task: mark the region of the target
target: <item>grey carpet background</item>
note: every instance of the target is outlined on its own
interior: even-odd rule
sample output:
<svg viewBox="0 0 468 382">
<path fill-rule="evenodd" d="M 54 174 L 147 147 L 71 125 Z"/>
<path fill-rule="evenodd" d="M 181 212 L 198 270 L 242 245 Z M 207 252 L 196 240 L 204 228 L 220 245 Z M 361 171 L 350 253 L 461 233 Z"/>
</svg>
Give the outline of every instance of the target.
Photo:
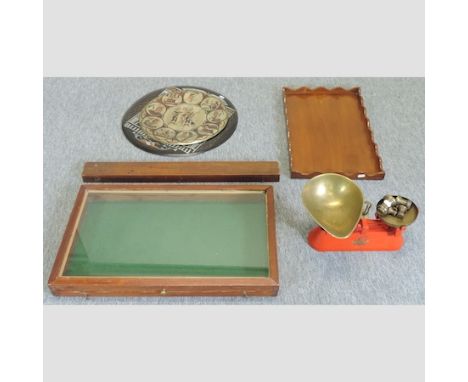
<svg viewBox="0 0 468 382">
<path fill-rule="evenodd" d="M 424 224 L 425 220 L 424 195 L 424 78 L 44 78 L 44 232 L 44 304 L 309 304 L 424 304 Z M 150 91 L 173 85 L 189 85 L 205 87 L 220 92 L 230 99 L 238 110 L 239 122 L 236 132 L 226 143 L 211 151 L 190 158 L 190 160 L 278 160 L 281 167 L 281 182 L 273 183 L 275 190 L 277 237 L 280 279 L 280 289 L 277 297 L 256 298 L 192 297 L 171 298 L 145 297 L 138 298 L 58 297 L 52 295 L 47 286 L 47 280 L 81 181 L 80 175 L 84 161 L 176 161 L 181 159 L 158 156 L 140 150 L 127 141 L 121 130 L 121 117 L 133 102 Z M 386 177 L 381 181 L 359 181 L 367 200 L 375 204 L 384 194 L 391 193 L 405 195 L 413 199 L 420 209 L 419 219 L 406 231 L 404 249 L 395 253 L 319 253 L 308 247 L 305 237 L 313 223 L 300 201 L 300 194 L 306 180 L 290 179 L 289 172 L 287 140 L 281 92 L 282 86 L 304 86 L 348 87 L 360 86 L 367 111 L 382 158 Z"/>
</svg>

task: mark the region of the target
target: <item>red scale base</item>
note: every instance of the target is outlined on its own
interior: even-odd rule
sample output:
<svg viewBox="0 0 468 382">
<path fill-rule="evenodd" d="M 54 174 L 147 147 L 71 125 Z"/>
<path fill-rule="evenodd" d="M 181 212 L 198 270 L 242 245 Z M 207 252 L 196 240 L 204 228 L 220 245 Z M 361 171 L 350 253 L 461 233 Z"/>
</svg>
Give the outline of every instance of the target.
<svg viewBox="0 0 468 382">
<path fill-rule="evenodd" d="M 351 236 L 345 239 L 339 239 L 332 236 L 320 227 L 317 227 L 311 230 L 308 235 L 308 241 L 309 245 L 318 251 L 395 251 L 400 249 L 403 244 L 403 233 L 406 227 L 394 228 L 389 226 L 380 220 L 368 219 L 361 219 Z"/>
</svg>

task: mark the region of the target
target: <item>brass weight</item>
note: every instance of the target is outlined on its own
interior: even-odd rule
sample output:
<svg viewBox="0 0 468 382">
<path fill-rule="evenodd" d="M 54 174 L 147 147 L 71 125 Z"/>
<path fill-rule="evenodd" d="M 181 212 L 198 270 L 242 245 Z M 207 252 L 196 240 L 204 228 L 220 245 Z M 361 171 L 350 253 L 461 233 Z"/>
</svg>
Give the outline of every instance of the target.
<svg viewBox="0 0 468 382">
<path fill-rule="evenodd" d="M 410 200 L 401 196 L 385 195 L 377 204 L 376 212 L 378 217 L 389 226 L 399 228 L 397 227 L 407 226 L 415 221 L 418 215 L 418 209 L 414 203 Z"/>
</svg>

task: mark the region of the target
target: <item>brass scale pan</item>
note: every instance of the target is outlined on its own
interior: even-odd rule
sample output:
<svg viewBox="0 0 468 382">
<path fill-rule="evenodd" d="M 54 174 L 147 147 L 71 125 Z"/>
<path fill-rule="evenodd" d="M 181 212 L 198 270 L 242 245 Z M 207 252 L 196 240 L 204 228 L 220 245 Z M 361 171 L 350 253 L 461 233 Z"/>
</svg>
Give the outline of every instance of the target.
<svg viewBox="0 0 468 382">
<path fill-rule="evenodd" d="M 357 184 L 347 177 L 333 173 L 325 173 L 317 176 L 308 181 L 305 186 L 302 193 L 302 200 L 304 205 L 315 222 L 331 235 L 338 238 L 345 238 L 349 237 L 356 227 L 363 214 L 363 208 L 365 203 L 363 192 Z M 383 222 L 392 227 L 400 227 L 410 225 L 417 217 L 419 211 L 413 202 L 410 208 L 402 219 L 392 216 L 378 216 Z M 382 203 L 383 199 L 378 203 Z"/>
</svg>

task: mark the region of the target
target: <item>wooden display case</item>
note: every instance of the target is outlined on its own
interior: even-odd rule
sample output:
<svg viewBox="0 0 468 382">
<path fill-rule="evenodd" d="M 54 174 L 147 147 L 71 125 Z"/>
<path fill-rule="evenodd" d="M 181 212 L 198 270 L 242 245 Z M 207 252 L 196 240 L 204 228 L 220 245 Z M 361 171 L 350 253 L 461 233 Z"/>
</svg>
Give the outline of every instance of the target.
<svg viewBox="0 0 468 382">
<path fill-rule="evenodd" d="M 193 296 L 197 295 L 230 296 L 273 296 L 277 294 L 279 284 L 276 248 L 274 202 L 273 187 L 266 185 L 184 185 L 84 184 L 80 188 L 49 279 L 49 287 L 55 295 L 84 296 Z"/>
</svg>

